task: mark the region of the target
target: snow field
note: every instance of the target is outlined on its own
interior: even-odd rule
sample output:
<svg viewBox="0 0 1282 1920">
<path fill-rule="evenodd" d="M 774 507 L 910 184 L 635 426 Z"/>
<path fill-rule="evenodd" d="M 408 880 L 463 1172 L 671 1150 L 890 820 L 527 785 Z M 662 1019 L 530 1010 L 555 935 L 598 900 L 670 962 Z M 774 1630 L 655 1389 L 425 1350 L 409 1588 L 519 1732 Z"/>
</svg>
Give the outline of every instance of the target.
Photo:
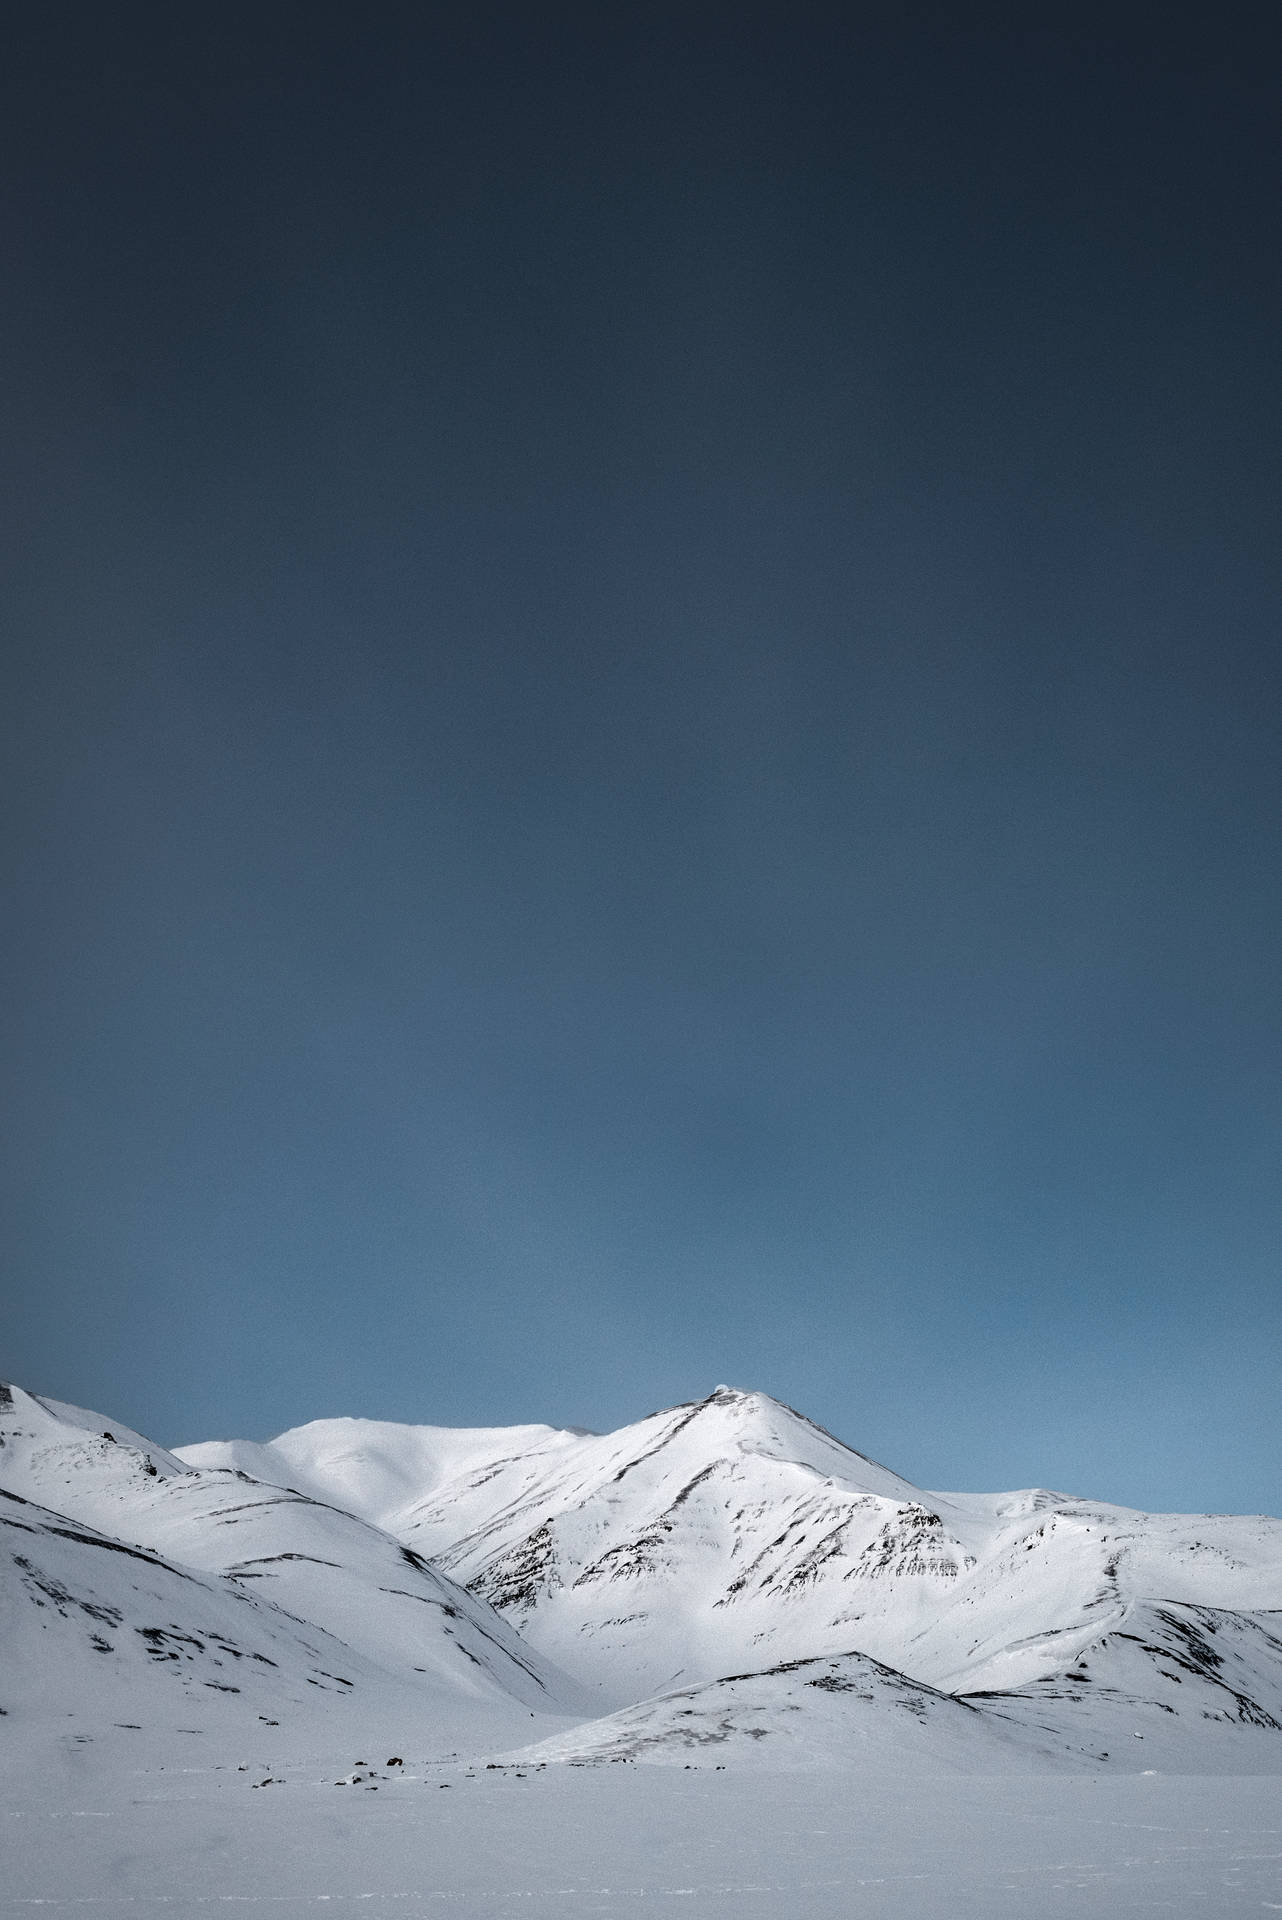
<svg viewBox="0 0 1282 1920">
<path fill-rule="evenodd" d="M 377 1767 L 377 1790 L 334 1786 L 353 1756 L 326 1765 L 289 1761 L 269 1788 L 252 1785 L 263 1774 L 156 1769 L 93 1775 L 53 1804 L 33 1780 L 10 1782 L 3 1816 L 2 1920 L 61 1913 L 116 1917 L 255 1912 L 280 1920 L 350 1912 L 408 1920 L 587 1920 L 587 1916 L 676 1915 L 682 1920 L 1051 1920 L 1138 1920 L 1156 1915 L 1217 1920 L 1282 1911 L 1282 1782 L 1276 1779 L 1075 1776 L 853 1780 L 836 1773 L 778 1775 L 636 1766 L 504 1770 Z"/>
</svg>

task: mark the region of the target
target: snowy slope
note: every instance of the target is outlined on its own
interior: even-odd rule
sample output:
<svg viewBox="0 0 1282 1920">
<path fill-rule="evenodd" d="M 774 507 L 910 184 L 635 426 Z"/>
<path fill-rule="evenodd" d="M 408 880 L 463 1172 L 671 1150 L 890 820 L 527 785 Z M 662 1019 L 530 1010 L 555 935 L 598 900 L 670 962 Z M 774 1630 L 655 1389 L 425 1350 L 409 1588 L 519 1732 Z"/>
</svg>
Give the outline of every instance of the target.
<svg viewBox="0 0 1282 1920">
<path fill-rule="evenodd" d="M 103 1419 L 10 1388 L 0 1406 L 0 1485 L 131 1548 L 161 1556 L 178 1568 L 219 1574 L 237 1590 L 314 1627 L 385 1675 L 433 1695 L 441 1724 L 459 1728 L 473 1721 L 530 1729 L 530 1714 L 566 1716 L 580 1710 L 579 1693 L 485 1604 L 431 1567 L 420 1555 L 361 1519 L 297 1493 L 259 1483 L 234 1469 L 198 1470 Z"/>
<path fill-rule="evenodd" d="M 793 1662 L 662 1695 L 551 1737 L 505 1758 L 512 1764 L 614 1764 L 630 1762 L 781 1770 L 831 1767 L 869 1776 L 1102 1770 L 1248 1774 L 1282 1772 L 1282 1614 L 1259 1616 L 1174 1606 L 1131 1609 L 1124 1625 L 1080 1652 L 1070 1674 L 1017 1692 L 955 1696 L 922 1685 L 858 1652 Z"/>
<path fill-rule="evenodd" d="M 552 1456 L 562 1447 L 574 1448 L 583 1433 L 536 1425 L 501 1428 L 454 1429 L 345 1418 L 316 1421 L 284 1433 L 268 1444 L 237 1440 L 200 1443 L 178 1449 L 179 1460 L 194 1467 L 241 1469 L 257 1479 L 290 1486 L 337 1505 L 399 1535 L 433 1493 L 447 1488 L 455 1500 L 474 1478 L 482 1486 L 492 1483 L 508 1466 L 527 1473 L 531 1459 Z M 489 1513 L 493 1492 L 476 1508 L 480 1518 Z"/>
<path fill-rule="evenodd" d="M 253 1751 L 267 1728 L 283 1728 L 290 1737 L 342 1743 L 376 1728 L 399 1734 L 408 1722 L 422 1730 L 442 1701 L 427 1688 L 406 1702 L 402 1684 L 333 1638 L 259 1600 L 234 1582 L 191 1572 L 5 1492 L 0 1497 L 0 1756 L 33 1754 L 50 1736 L 137 1764 L 176 1754 L 191 1763 Z M 518 1717 L 494 1715 L 490 1725 L 518 1727 Z"/>
<path fill-rule="evenodd" d="M 1282 1770 L 1282 1625 L 1277 1521 L 1145 1515 L 1041 1492 L 993 1496 L 924 1495 L 764 1397 L 721 1393 L 605 1437 L 538 1428 L 462 1433 L 329 1421 L 251 1451 L 237 1442 L 170 1453 L 96 1415 L 0 1388 L 0 1686 L 0 1782 L 6 1842 L 0 1913 L 267 1905 L 282 1914 L 333 1906 L 574 1917 L 646 1909 L 829 1920 L 837 1914 L 1020 1920 L 1032 1906 L 1084 1916 L 1255 1912 L 1282 1904 L 1277 1845 L 1278 1779 Z M 590 1721 L 525 1704 L 563 1683 L 515 1632 L 516 1620 L 605 1679 L 595 1707 L 667 1662 L 720 1667 Z M 432 1541 L 503 1601 L 507 1622 L 422 1557 Z M 906 1649 L 903 1661 L 851 1650 L 878 1637 Z M 941 1688 L 920 1679 L 930 1663 L 960 1679 Z"/>
<path fill-rule="evenodd" d="M 1016 1687 L 1062 1672 L 1078 1650 L 1137 1603 L 1156 1598 L 1250 1610 L 1282 1605 L 1282 1523 L 1257 1517 L 1149 1515 L 1036 1490 L 995 1496 L 924 1493 L 767 1396 L 719 1388 L 704 1401 L 669 1410 L 604 1437 L 541 1427 L 460 1432 L 351 1421 L 315 1422 L 254 1453 L 262 1474 L 349 1501 L 491 1601 L 536 1646 L 593 1687 L 610 1708 L 679 1685 L 854 1647 L 947 1692 Z M 240 1458 L 239 1443 L 181 1450 L 183 1459 Z"/>
<path fill-rule="evenodd" d="M 1074 1759 L 1055 1736 L 1044 1735 L 1031 1715 L 1026 1723 L 1005 1721 L 982 1705 L 964 1702 L 913 1681 L 863 1654 L 851 1653 L 780 1665 L 665 1694 L 552 1737 L 508 1758 L 521 1763 L 613 1764 L 635 1762 L 690 1766 L 745 1765 L 773 1770 L 834 1766 L 857 1773 L 997 1773 L 1072 1766 Z"/>
<path fill-rule="evenodd" d="M 228 1697 L 245 1693 L 250 1703 L 274 1712 L 307 1699 L 300 1689 L 310 1684 L 336 1695 L 351 1691 L 350 1649 L 256 1599 L 231 1581 L 200 1576 L 4 1491 L 0 1491 L 0 1662 L 5 1712 L 38 1694 L 47 1704 L 74 1705 L 92 1697 L 111 1700 L 123 1712 L 144 1694 L 166 1699 L 168 1712 L 188 1717 L 193 1699 L 210 1712 L 227 1701 L 199 1699 L 197 1687 Z"/>
<path fill-rule="evenodd" d="M 907 1766 L 1017 1764 L 1115 1764 L 1138 1765 L 1151 1738 L 1185 1771 L 1196 1749 L 1214 1765 L 1252 1728 L 1242 1767 L 1282 1766 L 1282 1641 L 1268 1610 L 1282 1608 L 1282 1524 L 1262 1517 L 1149 1515 L 1038 1490 L 1004 1495 L 926 1494 L 767 1396 L 724 1389 L 605 1436 L 544 1427 L 458 1431 L 349 1420 L 316 1422 L 265 1444 L 220 1441 L 168 1453 L 91 1415 L 12 1390 L 0 1408 L 0 1485 L 189 1570 L 204 1570 L 337 1640 L 356 1660 L 440 1695 L 442 1725 L 474 1724 L 471 1752 L 496 1743 L 479 1728 L 497 1714 L 521 1745 L 552 1731 L 557 1753 L 617 1755 L 629 1740 L 660 1757 L 678 1752 L 692 1726 L 722 1730 L 737 1752 L 770 1751 L 784 1764 L 853 1764 L 877 1751 Z M 1191 1632 L 1211 1651 L 1196 1674 L 1187 1666 Z"/>
<path fill-rule="evenodd" d="M 745 1589 L 770 1595 L 804 1593 L 824 1553 L 823 1538 L 838 1529 L 872 1578 L 884 1563 L 930 1566 L 940 1580 L 952 1579 L 966 1552 L 918 1509 L 916 1489 L 769 1398 L 720 1389 L 705 1402 L 666 1411 L 606 1437 L 538 1427 L 460 1435 L 451 1448 L 442 1444 L 439 1431 L 326 1421 L 295 1431 L 255 1457 L 264 1473 L 277 1449 L 280 1482 L 342 1491 L 499 1608 L 533 1642 L 598 1689 L 605 1704 L 623 1703 L 687 1677 L 709 1678 L 742 1664 L 760 1628 L 749 1604 L 717 1617 Z M 409 1462 L 431 1461 L 431 1479 L 416 1496 L 386 1499 L 412 1479 Z M 243 1457 L 238 1450 L 183 1449 L 186 1460 Z M 445 1478 L 443 1467 L 461 1459 L 461 1469 Z"/>
<path fill-rule="evenodd" d="M 1128 1606 L 1118 1624 L 1080 1645 L 1065 1670 L 1020 1689 L 966 1696 L 971 1703 L 1000 1714 L 1004 1721 L 1080 1744 L 1098 1757 L 1163 1771 L 1282 1771 L 1282 1612 L 1252 1613 L 1168 1602 Z"/>
</svg>

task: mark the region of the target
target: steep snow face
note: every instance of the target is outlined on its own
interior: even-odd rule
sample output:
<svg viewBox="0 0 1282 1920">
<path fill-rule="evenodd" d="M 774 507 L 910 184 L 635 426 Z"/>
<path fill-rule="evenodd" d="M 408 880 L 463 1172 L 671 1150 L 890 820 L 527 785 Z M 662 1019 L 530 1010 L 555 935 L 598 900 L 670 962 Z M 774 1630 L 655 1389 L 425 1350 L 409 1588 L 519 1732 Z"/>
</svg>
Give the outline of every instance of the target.
<svg viewBox="0 0 1282 1920">
<path fill-rule="evenodd" d="M 224 1575 L 241 1590 L 318 1628 L 385 1673 L 435 1688 L 447 1701 L 499 1705 L 507 1715 L 574 1712 L 580 1698 L 577 1688 L 532 1649 L 484 1601 L 465 1591 L 409 1547 L 356 1517 L 297 1492 L 257 1482 L 239 1470 L 193 1468 L 101 1418 L 66 1409 L 13 1388 L 0 1412 L 0 1484 L 131 1546 L 141 1547 L 180 1566 Z"/>
<path fill-rule="evenodd" d="M 967 1562 L 966 1550 L 903 1478 L 864 1458 L 768 1396 L 718 1388 L 707 1400 L 660 1413 L 605 1437 L 541 1428 L 461 1433 L 325 1421 L 272 1442 L 278 1480 L 338 1497 L 358 1485 L 363 1506 L 497 1607 L 532 1641 L 593 1685 L 608 1703 L 634 1698 L 683 1676 L 710 1677 L 737 1663 L 760 1629 L 758 1601 L 773 1615 L 779 1598 L 803 1596 L 836 1561 L 870 1585 L 912 1571 L 934 1586 L 952 1581 Z M 232 1454 L 186 1447 L 183 1460 L 231 1459 Z M 428 1476 L 417 1496 L 405 1497 L 420 1470 Z M 717 1617 L 717 1604 L 737 1607 L 733 1616 Z"/>
<path fill-rule="evenodd" d="M 968 1550 L 907 1481 L 853 1452 L 776 1401 L 723 1388 L 708 1398 L 561 1452 L 534 1477 L 507 1470 L 509 1499 L 451 1543 L 442 1536 L 453 1518 L 446 1488 L 408 1520 L 405 1538 L 431 1542 L 444 1567 L 512 1618 L 525 1635 L 617 1703 L 687 1680 L 709 1679 L 776 1654 L 786 1657 L 858 1644 L 858 1637 L 837 1629 L 828 1598 L 839 1580 L 876 1610 L 876 1593 L 909 1582 L 937 1597 L 969 1566 Z M 467 1489 L 472 1501 L 494 1483 Z"/>
<path fill-rule="evenodd" d="M 720 1387 L 705 1401 L 662 1411 L 608 1436 L 537 1425 L 459 1430 L 348 1419 L 315 1421 L 262 1444 L 233 1440 L 178 1448 L 178 1461 L 192 1465 L 237 1467 L 330 1500 L 401 1535 L 412 1531 L 424 1552 L 448 1545 L 503 1510 L 551 1487 L 567 1499 L 602 1478 L 623 1477 L 630 1466 L 699 1416 L 704 1437 L 713 1438 L 719 1422 L 725 1446 L 805 1464 L 814 1475 L 857 1467 L 863 1490 L 895 1497 L 916 1498 L 916 1489 L 896 1475 L 859 1456 L 798 1414 L 766 1396 Z"/>
</svg>

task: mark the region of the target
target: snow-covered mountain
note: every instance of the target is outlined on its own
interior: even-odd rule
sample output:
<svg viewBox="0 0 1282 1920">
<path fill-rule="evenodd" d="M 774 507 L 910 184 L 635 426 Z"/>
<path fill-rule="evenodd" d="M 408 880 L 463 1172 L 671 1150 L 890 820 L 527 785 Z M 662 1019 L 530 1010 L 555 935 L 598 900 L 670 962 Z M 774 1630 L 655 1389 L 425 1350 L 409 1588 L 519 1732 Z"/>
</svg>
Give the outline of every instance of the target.
<svg viewBox="0 0 1282 1920">
<path fill-rule="evenodd" d="M 345 1502 L 427 1555 L 506 1616 L 530 1643 L 595 1690 L 603 1706 L 618 1707 L 672 1687 L 854 1648 L 948 1693 L 1015 1688 L 1067 1672 L 1079 1651 L 1151 1599 L 1250 1610 L 1282 1606 L 1282 1522 L 1259 1517 L 1150 1515 L 1039 1490 L 990 1496 L 924 1492 L 767 1396 L 720 1387 L 705 1400 L 668 1410 L 606 1436 L 535 1427 L 461 1432 L 348 1420 L 317 1421 L 249 1454 L 242 1442 L 181 1449 L 187 1462 L 232 1465 L 251 1458 L 261 1476 Z"/>
<path fill-rule="evenodd" d="M 965 1695 L 968 1703 L 998 1713 L 1006 1724 L 1079 1746 L 1086 1754 L 1164 1771 L 1275 1771 L 1282 1737 L 1282 1612 L 1242 1612 L 1170 1602 L 1147 1602 L 1127 1607 L 1121 1621 L 1079 1647 L 1067 1669 L 1015 1690 Z"/>
<path fill-rule="evenodd" d="M 1180 1772 L 1277 1772 L 1282 1763 L 1282 1617 L 1173 1606 L 1133 1609 L 1125 1624 L 1079 1653 L 1070 1674 L 1010 1693 L 957 1696 L 923 1685 L 859 1652 L 792 1662 L 668 1693 L 562 1732 L 511 1757 L 518 1762 L 716 1764 L 781 1769 L 827 1765 L 880 1776 L 948 1772 L 1080 1771 L 1083 1767 Z"/>
<path fill-rule="evenodd" d="M 525 1752 L 527 1760 L 676 1760 L 703 1748 L 739 1763 L 969 1771 L 1096 1766 L 1282 1771 L 1282 1522 L 1259 1517 L 1150 1515 L 1042 1491 L 997 1495 L 927 1494 L 767 1396 L 724 1388 L 605 1436 L 539 1426 L 464 1431 L 353 1420 L 318 1421 L 266 1443 L 212 1442 L 167 1452 L 111 1420 L 13 1389 L 0 1389 L 0 1578 L 5 1605 L 0 1646 L 0 1736 L 35 1716 L 121 1737 L 146 1726 L 170 1739 L 240 1739 L 261 1726 L 322 1727 L 335 1747 L 414 1741 L 419 1754 Z"/>
<path fill-rule="evenodd" d="M 179 1750 L 189 1763 L 283 1723 L 294 1734 L 322 1719 L 353 1731 L 366 1728 L 369 1710 L 396 1726 L 393 1677 L 333 1637 L 274 1607 L 264 1605 L 235 1581 L 197 1573 L 11 1494 L 0 1491 L 0 1706 L 5 1737 L 28 1744 L 35 1732 L 56 1730 L 66 1744 L 112 1748 L 140 1760 Z"/>
<path fill-rule="evenodd" d="M 319 1668 L 338 1671 L 337 1696 L 400 1702 L 388 1730 L 411 1723 L 437 1746 L 531 1735 L 533 1719 L 556 1725 L 583 1713 L 583 1695 L 490 1608 L 401 1543 L 353 1514 L 233 1470 L 194 1468 L 117 1423 L 13 1388 L 0 1389 L 0 1485 L 4 1490 L 4 1577 L 17 1585 L 7 1633 L 35 1607 L 43 1633 L 65 1618 L 51 1644 L 79 1645 L 100 1608 L 116 1618 L 111 1647 L 87 1643 L 102 1658 L 90 1662 L 99 1691 L 117 1672 L 128 1694 L 140 1644 L 176 1658 L 178 1673 L 208 1664 L 212 1621 L 258 1622 L 258 1632 L 283 1637 L 273 1666 L 295 1709 L 311 1700 L 306 1688 L 325 1689 Z M 151 1694 L 163 1724 L 169 1724 L 172 1689 Z M 39 1548 L 15 1538 L 35 1526 Z M 220 1683 L 207 1674 L 198 1684 L 216 1693 Z M 61 1607 L 50 1600 L 54 1586 L 67 1597 Z"/>
</svg>

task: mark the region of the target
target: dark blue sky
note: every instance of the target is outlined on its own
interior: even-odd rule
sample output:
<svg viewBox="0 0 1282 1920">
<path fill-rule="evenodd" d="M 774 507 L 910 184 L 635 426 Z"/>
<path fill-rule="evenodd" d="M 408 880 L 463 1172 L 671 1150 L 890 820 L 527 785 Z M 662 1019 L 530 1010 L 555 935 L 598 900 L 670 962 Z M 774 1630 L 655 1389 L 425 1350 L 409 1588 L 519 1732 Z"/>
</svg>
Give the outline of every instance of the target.
<svg viewBox="0 0 1282 1920">
<path fill-rule="evenodd" d="M 2 82 L 5 619 L 5 1373 L 171 1440 L 269 1432 L 318 1415 L 613 1425 L 726 1380 L 772 1391 L 927 1485 L 1047 1484 L 1145 1505 L 1281 1510 L 1282 1212 L 1279 210 L 1278 53 L 1264 9 L 949 7 L 49 7 L 11 38 Z"/>
</svg>

